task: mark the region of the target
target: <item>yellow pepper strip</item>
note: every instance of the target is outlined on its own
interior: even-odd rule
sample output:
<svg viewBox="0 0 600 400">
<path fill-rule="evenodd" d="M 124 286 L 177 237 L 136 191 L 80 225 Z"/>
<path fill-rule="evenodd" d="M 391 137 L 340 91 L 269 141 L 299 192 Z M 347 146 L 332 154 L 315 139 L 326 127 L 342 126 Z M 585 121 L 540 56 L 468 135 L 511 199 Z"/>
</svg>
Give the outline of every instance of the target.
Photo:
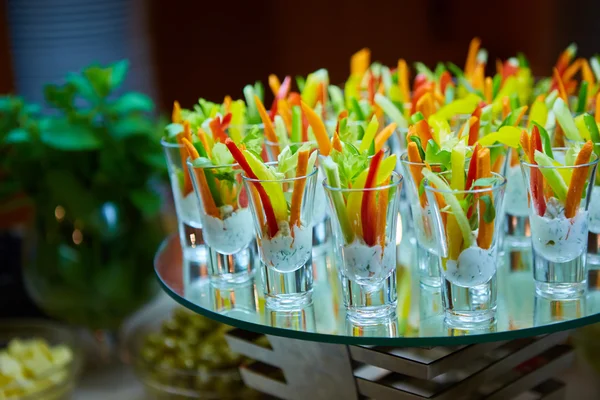
<svg viewBox="0 0 600 400">
<path fill-rule="evenodd" d="M 581 68 L 582 77 L 584 81 L 588 82 L 590 88 L 595 84 L 595 80 L 594 75 L 587 60 L 586 59 L 582 59 Z"/>
<path fill-rule="evenodd" d="M 456 146 L 452 149 L 451 154 L 451 165 L 452 173 L 450 185 L 453 190 L 462 191 L 465 189 L 465 175 L 466 153 L 466 148 L 462 142 L 458 142 Z M 460 201 L 463 197 L 463 194 L 457 194 L 456 196 Z"/>
<path fill-rule="evenodd" d="M 595 120 L 597 123 L 600 122 L 600 91 L 599 91 L 596 96 L 595 116 Z"/>
<path fill-rule="evenodd" d="M 448 259 L 453 260 L 457 260 L 460 255 L 462 249 L 463 239 L 458 223 L 455 216 L 453 214 L 447 213 L 446 220 L 446 237 L 448 245 Z M 446 269 L 446 264 L 444 261 L 442 264 L 444 269 Z"/>
<path fill-rule="evenodd" d="M 327 131 L 323 122 L 319 115 L 303 101 L 301 101 L 301 107 L 303 112 L 307 119 L 310 126 L 311 126 L 319 147 L 320 154 L 324 156 L 328 156 L 331 150 L 331 143 L 328 136 Z"/>
<path fill-rule="evenodd" d="M 388 139 L 392 136 L 397 127 L 397 123 L 392 123 L 387 126 L 381 131 L 379 132 L 375 138 L 375 153 L 379 152 L 383 147 Z"/>
<path fill-rule="evenodd" d="M 347 209 L 351 227 L 354 232 L 362 236 L 361 208 L 362 202 L 362 191 L 354 191 L 349 194 L 347 202 Z M 377 173 L 377 186 L 379 186 L 390 177 L 396 166 L 397 156 L 394 154 L 382 160 Z M 352 185 L 352 189 L 363 189 L 368 175 L 368 169 L 366 169 L 356 178 Z"/>
<path fill-rule="evenodd" d="M 364 48 L 354 54 L 351 58 L 351 76 L 355 76 L 362 77 L 368 69 L 370 64 L 370 51 L 368 48 Z"/>
<path fill-rule="evenodd" d="M 524 128 L 521 132 L 520 137 L 520 144 L 523 150 L 524 156 L 526 160 L 530 163 L 532 162 L 529 158 L 530 152 L 530 138 L 527 132 Z"/>
<path fill-rule="evenodd" d="M 471 40 L 465 65 L 464 72 L 467 77 L 471 76 L 475 69 L 477 64 L 477 55 L 479 51 L 481 41 L 477 36 Z"/>
<path fill-rule="evenodd" d="M 277 112 L 282 118 L 285 124 L 287 131 L 290 132 L 292 131 L 292 117 L 291 110 L 289 106 L 289 105 L 285 99 L 279 99 L 277 103 Z"/>
<path fill-rule="evenodd" d="M 484 87 L 484 97 L 487 103 L 490 104 L 492 103 L 493 87 L 493 81 L 491 77 L 487 77 L 485 78 Z"/>
<path fill-rule="evenodd" d="M 532 105 L 528 121 L 528 128 L 531 127 L 533 121 L 543 126 L 545 126 L 547 121 L 549 111 L 543 99 L 536 99 Z"/>
<path fill-rule="evenodd" d="M 206 132 L 200 127 L 199 127 L 197 131 L 197 135 L 204 148 L 206 152 L 208 157 L 211 158 L 212 156 L 212 149 L 209 145 Z"/>
<path fill-rule="evenodd" d="M 556 68 L 554 68 L 553 71 L 554 78 L 557 82 L 558 87 L 559 91 L 559 97 L 563 99 L 565 103 L 568 101 L 568 97 L 565 88 L 564 84 Z"/>
<path fill-rule="evenodd" d="M 483 249 L 488 249 L 491 247 L 492 243 L 494 228 L 494 221 L 487 223 L 484 218 L 486 205 L 480 198 L 479 203 L 479 226 L 477 240 L 477 245 Z M 491 170 L 490 152 L 488 148 L 482 148 L 477 155 L 477 179 L 492 177 Z M 485 192 L 485 194 L 481 194 L 478 196 L 487 195 L 492 196 L 492 192 Z"/>
<path fill-rule="evenodd" d="M 402 101 L 406 103 L 411 101 L 410 95 L 409 76 L 409 72 L 407 64 L 404 59 L 398 59 L 398 71 L 397 69 L 398 76 L 398 82 L 402 96 Z"/>
<path fill-rule="evenodd" d="M 280 81 L 276 75 L 274 74 L 270 74 L 268 78 L 268 83 L 271 90 L 274 96 L 277 96 L 279 89 L 281 85 Z"/>
<path fill-rule="evenodd" d="M 379 128 L 379 122 L 376 116 L 373 116 L 366 129 L 363 137 L 360 144 L 359 149 L 360 152 L 366 152 L 370 147 L 372 143 Z"/>
<path fill-rule="evenodd" d="M 180 105 L 178 101 L 174 101 L 173 109 L 172 114 L 172 123 L 181 123 L 181 109 Z"/>
<path fill-rule="evenodd" d="M 278 142 L 276 133 L 275 132 L 273 124 L 262 102 L 259 97 L 255 95 L 254 97 L 257 108 L 262 121 L 264 125 L 264 131 L 266 139 L 271 142 L 276 143 Z"/>
</svg>

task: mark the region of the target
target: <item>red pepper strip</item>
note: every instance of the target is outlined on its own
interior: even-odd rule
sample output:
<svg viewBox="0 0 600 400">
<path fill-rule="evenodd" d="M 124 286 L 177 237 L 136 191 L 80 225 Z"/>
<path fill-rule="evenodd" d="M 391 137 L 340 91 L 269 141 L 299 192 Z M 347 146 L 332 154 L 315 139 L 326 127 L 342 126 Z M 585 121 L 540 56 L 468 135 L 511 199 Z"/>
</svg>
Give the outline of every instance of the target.
<svg viewBox="0 0 600 400">
<path fill-rule="evenodd" d="M 540 216 L 544 216 L 546 209 L 546 205 L 543 192 L 543 177 L 541 171 L 537 168 L 531 168 L 531 174 L 530 178 L 531 182 L 531 196 L 534 204 L 534 208 Z M 542 152 L 542 143 L 540 133 L 538 128 L 535 124 L 532 129 L 532 132 L 530 140 L 529 156 L 529 160 L 531 164 L 537 165 L 534 158 L 536 150 Z"/>
<path fill-rule="evenodd" d="M 361 205 L 361 218 L 363 234 L 363 239 L 368 246 L 374 246 L 377 240 L 376 235 L 376 213 L 373 213 L 373 207 L 376 203 L 374 201 L 376 194 L 372 189 L 376 184 L 376 177 L 382 159 L 384 155 L 384 151 L 380 150 L 371 160 L 364 188 L 365 189 Z"/>
<path fill-rule="evenodd" d="M 452 77 L 450 73 L 447 71 L 445 71 L 441 74 L 440 79 L 440 89 L 442 94 L 445 94 L 446 89 L 448 85 L 454 85 L 452 81 Z"/>
<path fill-rule="evenodd" d="M 472 189 L 473 184 L 477 178 L 477 158 L 479 151 L 481 147 L 479 143 L 476 143 L 470 160 L 466 183 L 465 185 L 465 189 L 468 190 Z M 474 204 L 475 206 L 475 200 L 469 208 L 467 214 L 467 218 L 471 218 L 473 214 L 475 209 Z"/>
<path fill-rule="evenodd" d="M 219 117 L 215 117 L 209 124 L 212 133 L 215 140 L 216 141 L 224 143 L 226 139 L 228 139 L 227 135 L 224 131 L 222 127 L 222 124 Z"/>
<path fill-rule="evenodd" d="M 279 230 L 277 222 L 271 202 L 267 194 L 262 185 L 258 182 L 253 182 L 254 186 L 258 192 L 263 207 L 267 222 L 268 229 L 270 237 L 274 237 Z M 258 180 L 258 178 L 251 168 L 242 152 L 240 150 L 230 138 L 226 138 L 225 144 L 231 153 L 233 157 L 248 177 L 252 179 Z"/>
<path fill-rule="evenodd" d="M 511 76 L 516 75 L 518 72 L 519 67 L 518 66 L 513 64 L 508 60 L 504 63 L 502 70 L 502 79 L 503 81 L 507 78 Z"/>
<path fill-rule="evenodd" d="M 428 83 L 426 75 L 422 73 L 420 73 L 415 76 L 413 87 L 413 92 L 415 92 L 424 84 Z"/>
<path fill-rule="evenodd" d="M 231 122 L 232 118 L 232 114 L 231 113 L 227 113 L 223 118 L 221 122 L 221 128 L 222 130 L 226 130 Z"/>
<path fill-rule="evenodd" d="M 278 101 L 287 97 L 291 87 L 291 76 L 286 76 L 284 80 L 281 84 L 277 93 L 274 99 L 269 115 L 270 118 L 273 122 L 276 115 L 277 115 Z"/>
<path fill-rule="evenodd" d="M 368 88 L 368 98 L 369 104 L 373 105 L 374 103 L 374 99 L 376 91 L 375 86 L 375 79 L 374 75 L 370 70 L 369 74 L 367 90 Z"/>
<path fill-rule="evenodd" d="M 433 87 L 433 85 L 430 81 L 419 86 L 419 88 L 414 91 L 414 94 L 412 99 L 411 108 L 411 115 L 415 113 L 418 100 L 424 95 L 429 92 L 430 92 Z"/>
</svg>

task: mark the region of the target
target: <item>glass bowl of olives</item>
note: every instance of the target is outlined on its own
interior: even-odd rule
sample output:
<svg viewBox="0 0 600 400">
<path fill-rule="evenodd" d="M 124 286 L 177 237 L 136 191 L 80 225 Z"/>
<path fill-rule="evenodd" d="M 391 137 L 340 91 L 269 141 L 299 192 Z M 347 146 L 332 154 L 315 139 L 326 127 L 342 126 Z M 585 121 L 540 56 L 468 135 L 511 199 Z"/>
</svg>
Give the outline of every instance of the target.
<svg viewBox="0 0 600 400">
<path fill-rule="evenodd" d="M 172 310 L 169 318 L 161 322 L 135 328 L 129 336 L 128 345 L 131 358 L 136 374 L 144 385 L 150 398 L 160 400 L 201 399 L 251 399 L 258 398 L 257 393 L 244 386 L 238 368 L 244 360 L 241 356 L 231 352 L 223 336 L 228 327 L 179 307 Z"/>
</svg>

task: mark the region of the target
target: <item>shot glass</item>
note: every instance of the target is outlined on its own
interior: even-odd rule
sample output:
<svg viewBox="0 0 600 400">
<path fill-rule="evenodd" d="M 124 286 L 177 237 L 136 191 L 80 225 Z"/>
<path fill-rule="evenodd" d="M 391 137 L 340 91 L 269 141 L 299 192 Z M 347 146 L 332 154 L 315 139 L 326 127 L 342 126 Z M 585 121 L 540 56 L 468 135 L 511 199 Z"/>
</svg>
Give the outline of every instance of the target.
<svg viewBox="0 0 600 400">
<path fill-rule="evenodd" d="M 202 234 L 202 225 L 198 203 L 193 189 L 192 180 L 187 169 L 186 162 L 188 156 L 184 146 L 177 143 L 170 143 L 162 138 L 161 143 L 165 154 L 168 170 L 178 222 L 178 228 L 181 245 L 185 259 L 199 263 L 203 265 L 207 263 Z"/>
<path fill-rule="evenodd" d="M 313 285 L 312 257 L 313 235 L 313 213 L 317 172 L 316 166 L 306 176 L 285 177 L 268 180 L 254 179 L 244 175 L 243 179 L 249 195 L 260 257 L 262 264 L 261 271 L 267 307 L 274 310 L 293 309 L 311 302 Z M 288 209 L 288 199 L 291 199 L 289 208 L 290 212 L 274 212 L 274 202 L 283 202 L 283 210 Z M 299 213 L 292 217 L 292 212 L 299 201 Z M 267 163 L 272 167 L 277 163 Z"/>
<path fill-rule="evenodd" d="M 404 190 L 406 194 L 412 216 L 412 227 L 416 241 L 416 257 L 420 283 L 425 286 L 430 287 L 440 287 L 441 285 L 439 246 L 434 230 L 432 215 L 432 211 L 428 203 L 425 193 L 419 194 L 420 190 L 419 185 L 415 180 L 413 173 L 419 172 L 425 167 L 425 163 L 410 162 L 406 151 L 400 158 L 406 182 L 404 186 Z M 440 171 L 441 165 L 434 164 L 430 166 L 436 171 Z M 404 213 L 403 220 L 406 215 Z"/>
<path fill-rule="evenodd" d="M 530 200 L 529 213 L 533 251 L 533 270 L 536 287 L 536 293 L 540 296 L 555 299 L 567 299 L 579 297 L 585 293 L 587 276 L 586 256 L 588 243 L 589 221 L 588 208 L 592 194 L 598 159 L 593 153 L 590 163 L 573 166 L 557 166 L 547 167 L 520 161 Z M 583 174 L 586 178 L 582 197 L 575 206 L 574 215 L 565 215 L 565 201 L 558 199 L 546 178 L 550 173 L 573 177 L 576 171 L 578 175 Z M 565 159 L 567 150 L 563 148 L 552 148 L 555 159 L 560 160 Z"/>
<path fill-rule="evenodd" d="M 242 171 L 237 164 L 215 166 L 209 163 L 197 164 L 188 159 L 188 166 L 191 176 L 202 223 L 204 239 L 208 246 L 209 252 L 209 275 L 211 279 L 211 284 L 219 286 L 245 282 L 251 278 L 255 268 L 257 255 L 252 226 L 252 219 L 251 212 L 248 206 L 248 196 L 243 184 L 241 175 Z"/>
<path fill-rule="evenodd" d="M 442 297 L 445 314 L 445 323 L 449 326 L 465 328 L 478 328 L 486 324 L 494 324 L 497 305 L 497 269 L 499 262 L 498 256 L 500 251 L 499 239 L 501 232 L 501 215 L 506 179 L 498 174 L 492 173 L 493 182 L 488 187 L 478 187 L 468 190 L 445 190 L 437 188 L 429 181 L 425 180 L 425 190 L 432 212 L 435 227 L 434 231 L 440 244 L 442 287 Z M 441 178 L 451 182 L 452 172 L 448 171 L 437 175 Z"/>
<path fill-rule="evenodd" d="M 368 325 L 377 320 L 385 319 L 395 312 L 397 304 L 396 277 L 396 240 L 400 192 L 403 180 L 401 175 L 393 171 L 389 184 L 368 189 L 342 189 L 330 186 L 324 181 L 325 190 L 330 202 L 334 242 L 340 261 L 339 268 L 343 297 L 347 318 L 355 323 Z M 348 198 L 348 204 L 360 204 L 367 194 L 377 206 L 376 211 L 368 216 L 370 226 L 366 227 L 357 218 L 352 224 L 350 216 L 354 211 L 346 206 L 344 198 Z"/>
<path fill-rule="evenodd" d="M 316 184 L 313 214 L 313 246 L 316 251 L 320 246 L 328 244 L 331 238 L 331 226 L 327 209 L 327 201 L 324 190 L 321 185 Z M 283 145 L 277 142 L 265 141 L 266 154 L 269 162 L 277 162 L 280 154 L 288 145 L 292 148 L 298 149 L 304 145 L 309 145 L 312 151 L 316 151 L 318 147 L 316 141 L 311 141 L 295 143 L 287 143 Z M 317 176 L 317 182 L 321 182 L 324 178 L 321 169 L 318 169 Z"/>
<path fill-rule="evenodd" d="M 505 245 L 509 248 L 523 248 L 531 246 L 531 232 L 529 220 L 529 208 L 527 190 L 521 169 L 520 162 L 520 151 L 513 148 L 508 148 L 508 150 L 502 173 L 507 179 L 507 185 L 505 194 L 504 207 L 505 220 L 504 223 Z"/>
</svg>

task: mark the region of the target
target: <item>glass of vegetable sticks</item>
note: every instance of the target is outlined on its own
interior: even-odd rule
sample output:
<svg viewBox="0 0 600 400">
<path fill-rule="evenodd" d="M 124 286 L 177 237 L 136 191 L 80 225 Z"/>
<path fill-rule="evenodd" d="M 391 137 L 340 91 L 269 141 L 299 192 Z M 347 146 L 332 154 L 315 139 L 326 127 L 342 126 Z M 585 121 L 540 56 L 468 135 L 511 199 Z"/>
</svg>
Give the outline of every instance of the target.
<svg viewBox="0 0 600 400">
<path fill-rule="evenodd" d="M 534 125 L 530 138 L 524 131 L 521 140 L 524 154 L 521 164 L 530 200 L 529 215 L 533 248 L 534 276 L 537 294 L 544 297 L 561 299 L 578 297 L 585 292 L 587 275 L 586 256 L 588 241 L 588 207 L 592 192 L 598 159 L 593 152 L 593 146 L 591 141 L 586 142 L 581 148 L 550 148 L 542 143 L 538 127 Z"/>
<path fill-rule="evenodd" d="M 193 188 L 191 178 L 187 169 L 186 162 L 188 155 L 184 145 L 179 141 L 172 142 L 163 137 L 161 144 L 165 154 L 178 222 L 179 235 L 184 257 L 189 260 L 193 260 L 205 262 L 205 253 L 202 240 L 202 226 L 198 204 Z"/>
<path fill-rule="evenodd" d="M 422 170 L 426 195 L 433 212 L 435 231 L 440 244 L 442 287 L 442 295 L 445 312 L 445 321 L 448 325 L 467 328 L 495 322 L 495 312 L 497 305 L 497 289 L 496 276 L 499 250 L 500 224 L 496 222 L 501 211 L 506 179 L 498 174 L 491 172 L 490 151 L 486 148 L 476 148 L 468 170 L 464 171 L 464 163 L 457 163 L 456 167 L 448 171 L 438 174 L 426 168 Z"/>
<path fill-rule="evenodd" d="M 347 318 L 357 323 L 368 323 L 387 318 L 395 311 L 397 302 L 396 279 L 396 240 L 400 192 L 402 187 L 402 176 L 394 171 L 396 157 L 384 159 L 393 161 L 393 165 L 383 165 L 384 151 L 380 150 L 370 161 L 369 169 L 363 180 L 359 177 L 351 188 L 341 187 L 337 164 L 330 158 L 322 158 L 323 165 L 327 178 L 323 183 L 330 202 L 335 245 L 341 261 L 339 267 L 343 296 L 347 314 Z"/>
<path fill-rule="evenodd" d="M 309 148 L 303 147 L 297 150 L 296 165 L 294 169 L 283 172 L 278 163 L 263 163 L 251 153 L 245 152 L 235 155 L 236 159 L 244 158 L 248 164 L 244 167 L 244 181 L 249 194 L 255 229 L 262 266 L 261 270 L 267 305 L 272 310 L 293 309 L 301 305 L 309 304 L 312 300 L 311 296 L 313 279 L 312 271 L 313 215 L 317 170 L 315 164 L 317 152 L 311 153 Z"/>
<path fill-rule="evenodd" d="M 401 156 L 401 164 L 404 170 L 403 176 L 407 182 L 404 186 L 409 202 L 412 214 L 413 228 L 416 239 L 416 258 L 421 284 L 430 287 L 441 287 L 440 269 L 439 246 L 434 231 L 432 216 L 432 212 L 428 204 L 427 199 L 422 187 L 423 176 L 421 172 L 426 166 L 420 157 L 416 157 L 415 150 L 418 151 L 414 142 L 409 147 L 408 151 Z M 439 173 L 441 166 L 437 164 L 430 164 L 431 169 L 432 168 Z"/>
<path fill-rule="evenodd" d="M 191 174 L 197 201 L 199 205 L 205 242 L 209 247 L 209 274 L 214 285 L 239 283 L 249 280 L 253 273 L 256 261 L 256 247 L 252 227 L 252 218 L 246 191 L 243 185 L 241 174 L 242 170 L 237 164 L 215 166 L 207 158 L 189 159 L 188 166 Z"/>
</svg>

